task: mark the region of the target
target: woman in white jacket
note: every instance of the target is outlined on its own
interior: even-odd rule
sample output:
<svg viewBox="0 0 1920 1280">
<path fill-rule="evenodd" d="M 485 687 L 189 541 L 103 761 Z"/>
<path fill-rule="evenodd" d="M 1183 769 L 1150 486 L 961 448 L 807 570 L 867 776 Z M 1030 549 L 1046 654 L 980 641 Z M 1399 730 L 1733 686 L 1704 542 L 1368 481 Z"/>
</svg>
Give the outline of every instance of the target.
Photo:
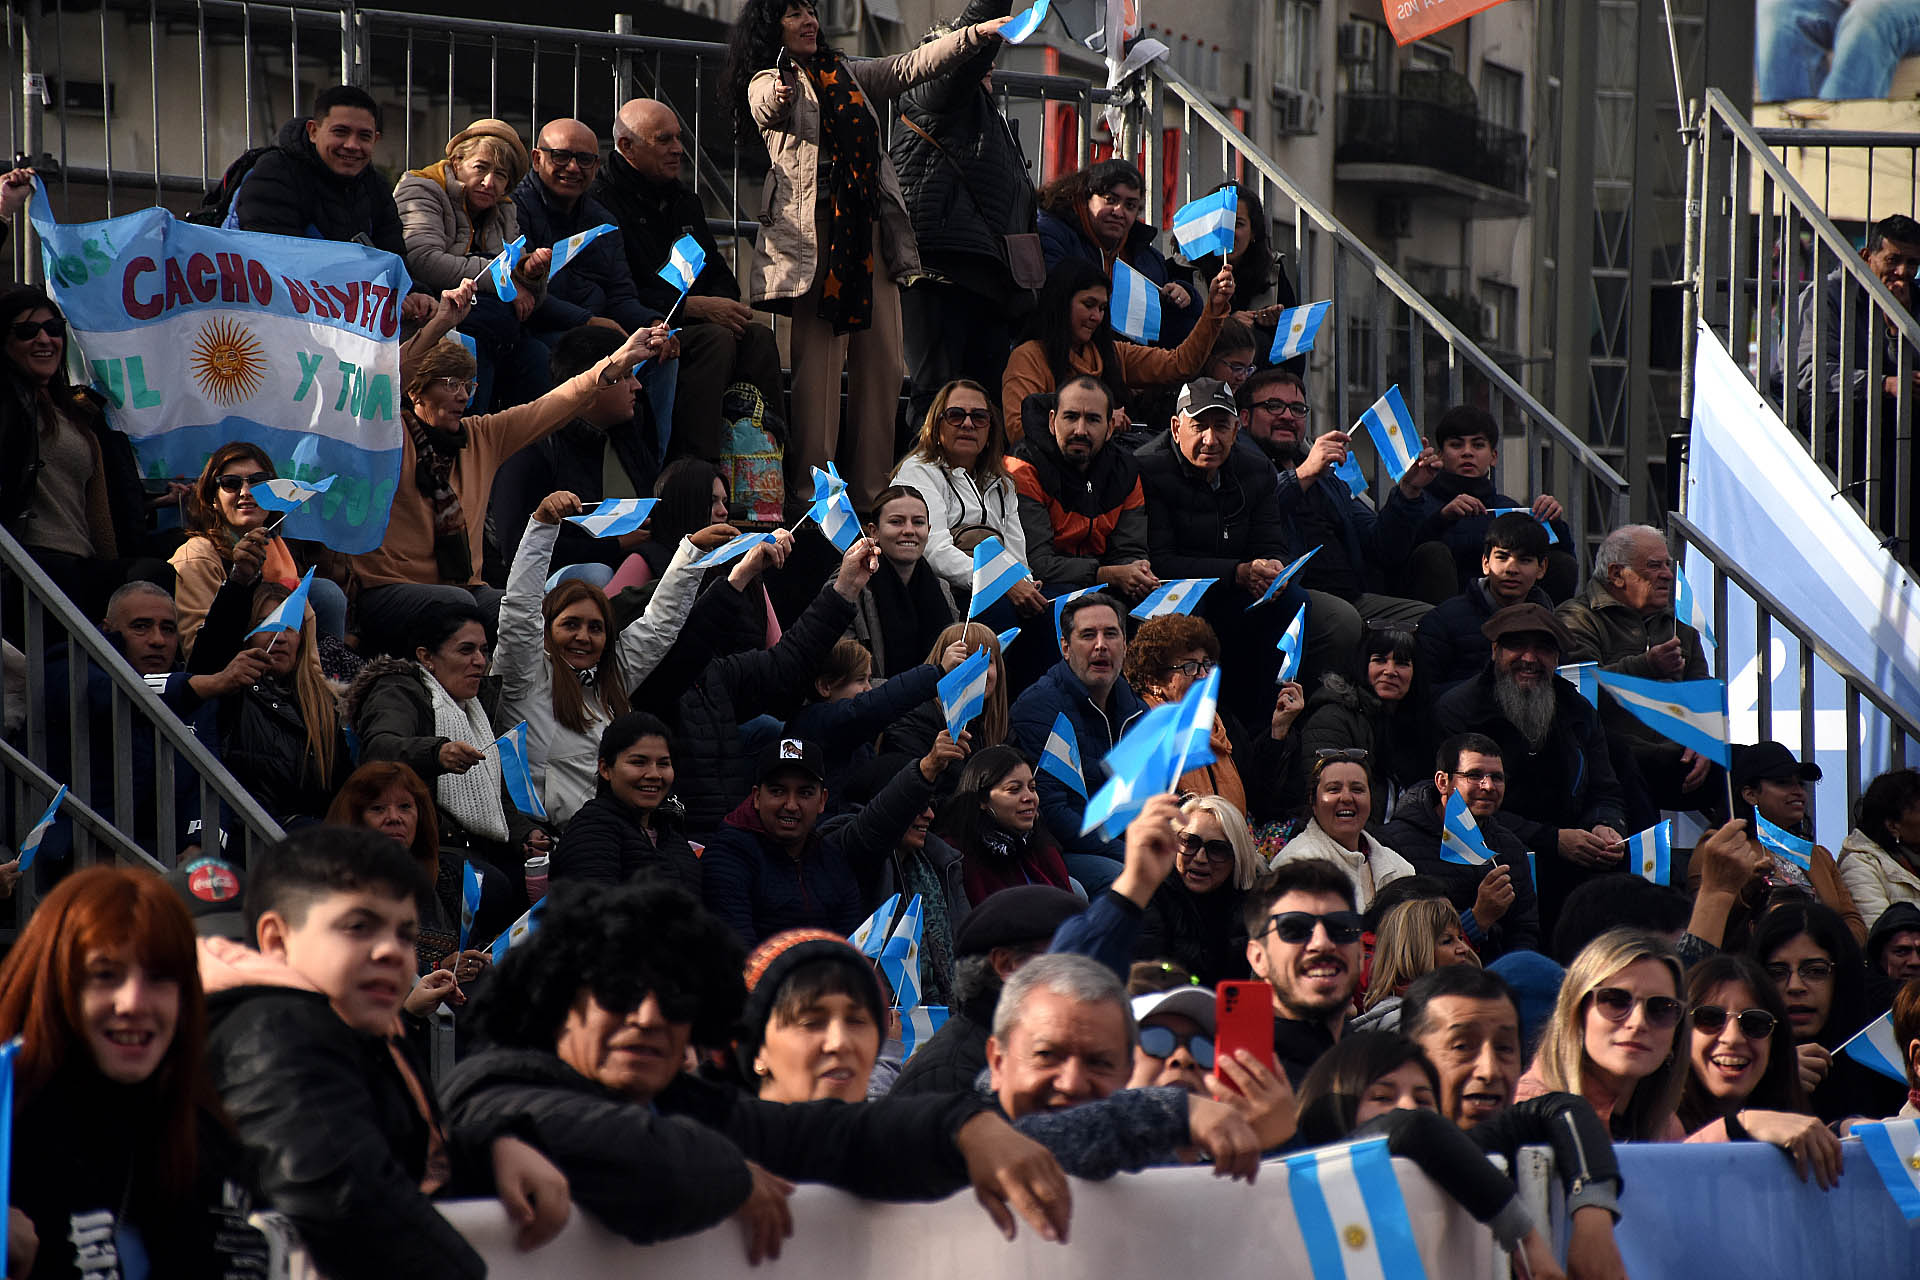
<svg viewBox="0 0 1920 1280">
<path fill-rule="evenodd" d="M 1366 751 L 1358 750 L 1321 751 L 1311 766 L 1311 819 L 1303 831 L 1286 844 L 1276 857 L 1273 865 L 1303 857 L 1318 857 L 1338 864 L 1354 885 L 1357 909 L 1366 913 L 1378 891 L 1388 883 L 1414 874 L 1414 868 L 1395 851 L 1373 838 L 1365 829 L 1371 814 L 1371 795 Z"/>
<path fill-rule="evenodd" d="M 962 594 L 971 591 L 973 563 L 972 538 L 964 549 L 954 541 L 954 530 L 971 528 L 998 537 L 1007 550 L 1025 566 L 1027 552 L 1016 491 L 1004 463 L 1006 436 L 998 405 L 977 382 L 959 379 L 939 389 L 930 407 L 915 447 L 897 466 L 891 483 L 914 487 L 927 502 L 930 526 L 924 558 L 940 577 Z M 1004 597 L 1021 619 L 1036 616 L 1047 608 L 1047 600 L 1031 579 L 1016 584 Z"/>
<path fill-rule="evenodd" d="M 1842 843 L 1838 863 L 1839 874 L 1867 928 L 1894 902 L 1920 903 L 1920 772 L 1906 767 L 1881 774 L 1870 783 L 1855 806 L 1855 826 Z"/>
<path fill-rule="evenodd" d="M 613 612 L 603 592 L 580 580 L 562 581 L 548 591 L 547 574 L 562 518 L 583 512 L 580 498 L 562 490 L 546 497 L 530 519 L 510 570 L 499 616 L 499 633 L 491 670 L 502 678 L 501 719 L 506 725 L 526 720 L 529 767 L 551 819 L 563 825 L 596 791 L 599 739 L 607 723 L 629 709 L 628 693 L 652 672 L 685 624 L 703 575 L 692 561 L 738 533 L 728 525 L 713 525 L 682 539 L 645 612 L 608 644 Z"/>
</svg>

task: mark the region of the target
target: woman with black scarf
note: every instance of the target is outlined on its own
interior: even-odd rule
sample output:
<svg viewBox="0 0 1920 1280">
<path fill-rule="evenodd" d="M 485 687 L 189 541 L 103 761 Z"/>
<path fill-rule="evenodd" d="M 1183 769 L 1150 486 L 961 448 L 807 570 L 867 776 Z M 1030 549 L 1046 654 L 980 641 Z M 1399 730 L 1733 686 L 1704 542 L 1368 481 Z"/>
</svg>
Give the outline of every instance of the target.
<svg viewBox="0 0 1920 1280">
<path fill-rule="evenodd" d="M 935 648 L 944 628 L 961 620 L 961 612 L 949 586 L 924 558 L 930 529 L 928 506 L 921 494 L 911 486 L 895 485 L 882 491 L 870 514 L 868 531 L 878 544 L 884 562 L 859 597 L 850 634 L 873 654 L 873 676 L 879 681 L 913 669 Z"/>
</svg>

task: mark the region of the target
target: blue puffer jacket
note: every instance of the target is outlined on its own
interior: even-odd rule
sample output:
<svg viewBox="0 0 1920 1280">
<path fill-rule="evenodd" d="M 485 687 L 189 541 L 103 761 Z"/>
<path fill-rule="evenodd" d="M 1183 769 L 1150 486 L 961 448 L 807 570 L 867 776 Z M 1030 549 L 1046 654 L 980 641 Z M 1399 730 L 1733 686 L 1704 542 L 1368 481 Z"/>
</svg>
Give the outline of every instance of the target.
<svg viewBox="0 0 1920 1280">
<path fill-rule="evenodd" d="M 1074 730 L 1089 794 L 1095 794 L 1108 777 L 1103 760 L 1127 725 L 1147 709 L 1123 677 L 1117 678 L 1109 696 L 1109 709 L 1103 712 L 1063 659 L 1019 696 L 1010 711 L 1010 738 L 1031 761 L 1037 761 L 1057 717 L 1065 711 Z M 1064 851 L 1124 859 L 1123 840 L 1104 841 L 1097 833 L 1079 834 L 1086 802 L 1068 786 L 1043 771 L 1038 776 L 1041 820 Z"/>
</svg>

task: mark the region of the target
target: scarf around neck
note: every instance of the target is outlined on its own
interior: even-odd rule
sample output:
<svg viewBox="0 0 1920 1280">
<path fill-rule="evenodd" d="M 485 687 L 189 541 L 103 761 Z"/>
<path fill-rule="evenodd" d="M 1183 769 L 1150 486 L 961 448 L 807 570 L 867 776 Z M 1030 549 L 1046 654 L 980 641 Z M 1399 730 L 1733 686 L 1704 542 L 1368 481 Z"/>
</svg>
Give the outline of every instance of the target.
<svg viewBox="0 0 1920 1280">
<path fill-rule="evenodd" d="M 434 734 L 450 741 L 463 742 L 485 752 L 481 761 L 463 773 L 442 773 L 435 783 L 436 801 L 471 836 L 504 843 L 509 837 L 507 821 L 501 799 L 502 781 L 498 752 L 490 750 L 496 737 L 477 697 L 456 702 L 430 671 L 420 666 L 417 671 L 429 694 L 434 714 Z"/>
<path fill-rule="evenodd" d="M 410 413 L 402 414 L 416 452 L 415 483 L 431 507 L 434 530 L 434 554 L 436 570 L 442 583 L 465 584 L 474 577 L 468 530 L 461 499 L 453 487 L 452 474 L 460 450 L 469 442 L 465 425 L 450 432 L 426 426 Z"/>
<path fill-rule="evenodd" d="M 831 322 L 835 334 L 865 329 L 871 325 L 873 305 L 873 227 L 877 209 L 881 156 L 879 127 L 863 93 L 839 55 L 823 55 L 804 68 L 820 106 L 820 147 L 830 202 L 827 234 L 821 253 L 826 272 L 821 283 L 819 314 Z"/>
</svg>

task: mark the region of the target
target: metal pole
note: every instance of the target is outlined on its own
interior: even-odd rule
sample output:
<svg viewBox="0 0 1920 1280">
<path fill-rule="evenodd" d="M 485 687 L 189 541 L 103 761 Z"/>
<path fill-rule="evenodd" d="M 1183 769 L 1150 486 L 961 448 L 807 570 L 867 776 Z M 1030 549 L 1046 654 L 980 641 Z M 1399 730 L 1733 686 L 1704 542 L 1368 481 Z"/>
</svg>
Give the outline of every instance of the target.
<svg viewBox="0 0 1920 1280">
<path fill-rule="evenodd" d="M 1683 244 L 1683 321 L 1678 424 L 1683 433 L 1689 430 L 1694 394 L 1694 364 L 1701 305 L 1699 282 L 1706 205 L 1699 185 L 1705 169 L 1701 152 L 1706 145 L 1706 113 L 1698 100 L 1688 100 L 1680 132 L 1686 149 L 1686 216 Z M 1729 342 L 1737 345 L 1744 335 L 1729 335 Z M 1729 201 L 1740 200 L 1740 193 L 1729 191 Z M 1669 8 L 1669 41 L 1673 39 Z M 1729 264 L 1732 270 L 1739 264 Z"/>
<path fill-rule="evenodd" d="M 21 24 L 22 110 L 21 149 L 36 160 L 43 151 L 42 138 L 44 77 L 36 66 L 35 55 L 42 12 L 41 0 L 28 0 Z M 30 219 L 22 219 L 25 280 L 36 285 L 42 282 L 42 265 L 37 236 Z"/>
</svg>

